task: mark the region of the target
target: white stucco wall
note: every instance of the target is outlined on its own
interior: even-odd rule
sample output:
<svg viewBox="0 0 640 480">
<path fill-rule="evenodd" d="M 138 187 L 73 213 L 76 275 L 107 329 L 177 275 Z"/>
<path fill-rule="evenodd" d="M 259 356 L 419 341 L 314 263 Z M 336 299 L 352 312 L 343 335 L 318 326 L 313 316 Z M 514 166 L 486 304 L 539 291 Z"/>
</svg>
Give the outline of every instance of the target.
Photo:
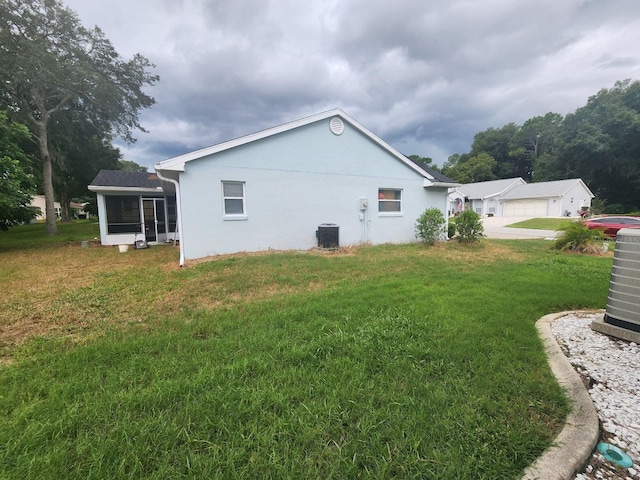
<svg viewBox="0 0 640 480">
<path fill-rule="evenodd" d="M 402 243 L 415 241 L 414 227 L 416 219 L 426 208 L 435 206 L 447 212 L 447 188 L 430 189 L 423 187 L 424 178 L 345 122 L 344 134 L 337 136 L 330 131 L 328 119 L 219 153 L 214 156 L 188 162 L 180 176 L 182 207 L 183 245 L 186 260 L 219 254 L 272 249 L 308 249 L 317 245 L 316 230 L 321 223 L 334 223 L 340 227 L 340 246 L 368 242 L 376 244 L 389 242 Z M 239 220 L 226 220 L 223 214 L 222 181 L 245 181 L 246 218 Z M 379 188 L 402 189 L 402 213 L 398 215 L 379 214 L 377 197 Z M 369 208 L 361 219 L 360 198 L 369 200 Z"/>
<path fill-rule="evenodd" d="M 583 206 L 590 207 L 591 203 L 591 197 L 588 192 L 580 182 L 578 182 L 562 197 L 561 216 L 567 209 L 573 217 L 578 214 L 577 213 Z"/>
</svg>

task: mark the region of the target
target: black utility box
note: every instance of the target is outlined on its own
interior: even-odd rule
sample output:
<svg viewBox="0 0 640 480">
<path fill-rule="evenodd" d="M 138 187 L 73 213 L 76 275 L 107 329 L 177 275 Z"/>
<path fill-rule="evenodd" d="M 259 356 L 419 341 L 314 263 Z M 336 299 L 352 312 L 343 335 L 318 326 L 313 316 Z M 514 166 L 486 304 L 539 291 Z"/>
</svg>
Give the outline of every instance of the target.
<svg viewBox="0 0 640 480">
<path fill-rule="evenodd" d="M 318 248 L 331 249 L 339 248 L 339 227 L 335 224 L 328 223 L 324 223 L 319 225 L 317 230 L 316 235 L 318 242 Z"/>
</svg>

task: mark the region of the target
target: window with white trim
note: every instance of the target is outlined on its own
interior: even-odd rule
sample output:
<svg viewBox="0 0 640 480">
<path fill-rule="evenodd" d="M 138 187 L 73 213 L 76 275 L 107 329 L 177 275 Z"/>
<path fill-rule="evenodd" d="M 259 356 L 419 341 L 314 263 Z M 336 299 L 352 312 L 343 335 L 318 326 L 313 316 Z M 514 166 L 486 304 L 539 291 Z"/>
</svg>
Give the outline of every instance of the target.
<svg viewBox="0 0 640 480">
<path fill-rule="evenodd" d="M 401 214 L 402 210 L 402 189 L 384 189 L 380 188 L 378 194 L 378 209 L 379 213 Z"/>
<path fill-rule="evenodd" d="M 223 212 L 225 217 L 242 217 L 246 216 L 245 199 L 245 183 L 237 181 L 222 181 L 223 201 Z"/>
</svg>

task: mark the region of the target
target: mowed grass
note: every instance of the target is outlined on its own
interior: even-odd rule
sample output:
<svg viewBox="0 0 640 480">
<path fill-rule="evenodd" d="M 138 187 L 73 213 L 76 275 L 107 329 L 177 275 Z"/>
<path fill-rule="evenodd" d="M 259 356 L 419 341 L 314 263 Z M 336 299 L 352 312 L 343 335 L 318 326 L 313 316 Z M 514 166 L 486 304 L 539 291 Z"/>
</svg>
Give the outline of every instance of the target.
<svg viewBox="0 0 640 480">
<path fill-rule="evenodd" d="M 429 248 L 418 245 L 360 247 L 329 254 L 314 252 L 281 252 L 221 257 L 178 269 L 178 250 L 170 245 L 119 254 L 115 247 L 80 249 L 81 231 L 73 241 L 25 240 L 32 247 L 9 246 L 19 229 L 0 235 L 0 318 L 3 364 L 0 368 L 0 478 L 398 478 L 481 479 L 516 478 L 551 443 L 567 412 L 568 403 L 551 375 L 533 323 L 544 314 L 569 309 L 604 307 L 612 258 L 555 253 L 545 241 L 487 241 L 466 247 L 453 242 Z"/>
<path fill-rule="evenodd" d="M 568 218 L 534 218 L 507 225 L 508 227 L 517 228 L 552 230 L 560 230 L 569 225 L 575 220 Z"/>
</svg>

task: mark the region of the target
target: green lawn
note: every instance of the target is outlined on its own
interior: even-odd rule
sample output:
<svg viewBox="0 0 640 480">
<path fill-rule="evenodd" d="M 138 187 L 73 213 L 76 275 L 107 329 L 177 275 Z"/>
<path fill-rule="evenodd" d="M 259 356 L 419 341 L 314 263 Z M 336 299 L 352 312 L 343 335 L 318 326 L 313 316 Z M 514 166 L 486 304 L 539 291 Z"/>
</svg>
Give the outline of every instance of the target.
<svg viewBox="0 0 640 480">
<path fill-rule="evenodd" d="M 604 307 L 612 259 L 555 253 L 545 241 L 488 241 L 466 247 L 453 242 L 429 248 L 418 245 L 363 247 L 328 254 L 297 252 L 228 256 L 178 269 L 178 250 L 170 245 L 120 254 L 115 247 L 81 249 L 78 241 L 95 236 L 95 225 L 86 224 L 38 244 L 39 233 L 14 230 L 0 234 L 0 320 L 3 363 L 0 367 L 0 478 L 143 478 L 147 479 L 188 478 L 386 478 L 487 479 L 515 478 L 550 444 L 567 411 L 567 403 L 550 372 L 533 323 L 544 314 L 569 309 Z"/>
<path fill-rule="evenodd" d="M 569 218 L 534 218 L 507 225 L 508 227 L 517 228 L 537 229 L 550 230 L 559 230 L 575 221 Z"/>
</svg>

